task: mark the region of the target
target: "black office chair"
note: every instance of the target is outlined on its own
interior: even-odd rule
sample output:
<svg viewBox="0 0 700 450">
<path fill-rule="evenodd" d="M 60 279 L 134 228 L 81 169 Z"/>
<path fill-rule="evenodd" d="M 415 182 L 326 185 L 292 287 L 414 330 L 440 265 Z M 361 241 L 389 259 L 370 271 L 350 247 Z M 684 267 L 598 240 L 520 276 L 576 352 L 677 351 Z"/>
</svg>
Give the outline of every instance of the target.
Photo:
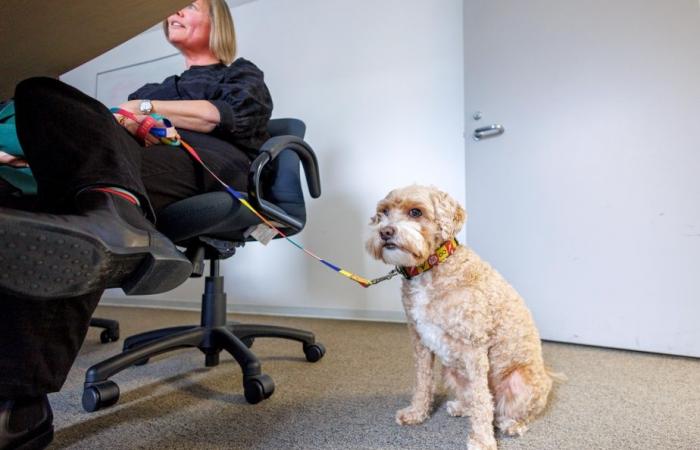
<svg viewBox="0 0 700 450">
<path fill-rule="evenodd" d="M 219 364 L 219 353 L 224 349 L 233 356 L 242 369 L 244 394 L 248 403 L 255 404 L 272 395 L 275 387 L 272 379 L 261 372 L 260 362 L 249 349 L 257 337 L 273 337 L 300 341 L 307 360 L 314 363 L 325 355 L 325 349 L 310 332 L 284 327 L 243 324 L 226 321 L 226 295 L 223 289 L 224 279 L 219 273 L 219 261 L 234 255 L 236 249 L 251 240 L 246 231 L 262 221 L 226 192 L 211 192 L 179 201 L 167 207 L 159 215 L 157 227 L 177 245 L 185 248 L 194 268 L 192 277 L 200 277 L 204 271 L 204 259 L 210 260 L 210 273 L 205 279 L 200 325 L 180 326 L 151 331 L 124 339 L 124 352 L 88 368 L 82 401 L 85 410 L 91 412 L 113 405 L 119 398 L 119 387 L 108 378 L 130 366 L 144 364 L 153 356 L 184 347 L 196 347 L 204 353 L 207 368 Z M 296 234 L 304 227 L 306 218 L 299 166 L 303 165 L 309 192 L 316 199 L 321 193 L 317 162 L 314 152 L 304 141 L 305 125 L 297 119 L 276 119 L 271 121 L 268 128 L 272 138 L 265 143 L 250 168 L 247 199 L 255 209 L 276 223 L 286 235 Z"/>
</svg>

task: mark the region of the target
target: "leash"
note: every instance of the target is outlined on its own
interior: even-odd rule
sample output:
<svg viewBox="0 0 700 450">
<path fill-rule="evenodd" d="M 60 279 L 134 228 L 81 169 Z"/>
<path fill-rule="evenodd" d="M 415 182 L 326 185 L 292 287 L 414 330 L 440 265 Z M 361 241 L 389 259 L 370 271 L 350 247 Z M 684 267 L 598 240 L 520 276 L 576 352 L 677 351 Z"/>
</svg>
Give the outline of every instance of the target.
<svg viewBox="0 0 700 450">
<path fill-rule="evenodd" d="M 337 266 L 313 253 L 289 237 L 275 226 L 267 219 L 250 205 L 243 195 L 232 188 L 215 174 L 200 157 L 194 148 L 181 139 L 169 120 L 158 114 L 152 114 L 141 122 L 129 111 L 119 108 L 111 108 L 110 112 L 122 115 L 138 123 L 137 136 L 142 142 L 148 133 L 159 138 L 162 143 L 176 147 L 181 146 L 233 197 L 248 209 L 265 224 L 296 247 L 334 271 L 356 282 L 366 288 L 384 281 L 388 280 L 401 273 L 396 267 L 385 276 L 369 280 Z M 159 119 L 164 124 L 165 128 L 156 126 Z"/>
</svg>

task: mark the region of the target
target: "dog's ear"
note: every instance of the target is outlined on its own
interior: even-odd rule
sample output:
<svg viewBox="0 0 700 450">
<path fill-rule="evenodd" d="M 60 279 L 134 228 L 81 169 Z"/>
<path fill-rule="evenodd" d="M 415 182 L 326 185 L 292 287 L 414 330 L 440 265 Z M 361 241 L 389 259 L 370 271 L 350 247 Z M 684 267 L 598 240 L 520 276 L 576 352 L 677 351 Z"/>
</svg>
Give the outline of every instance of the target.
<svg viewBox="0 0 700 450">
<path fill-rule="evenodd" d="M 382 203 L 385 200 L 382 200 L 377 203 L 375 213 L 370 219 L 369 225 L 377 225 L 381 220 L 380 210 Z"/>
<path fill-rule="evenodd" d="M 442 241 L 446 241 L 452 238 L 460 231 L 466 220 L 466 213 L 464 209 L 459 203 L 446 193 L 441 191 L 437 191 L 431 195 L 435 211 L 435 220 L 440 229 Z"/>
</svg>

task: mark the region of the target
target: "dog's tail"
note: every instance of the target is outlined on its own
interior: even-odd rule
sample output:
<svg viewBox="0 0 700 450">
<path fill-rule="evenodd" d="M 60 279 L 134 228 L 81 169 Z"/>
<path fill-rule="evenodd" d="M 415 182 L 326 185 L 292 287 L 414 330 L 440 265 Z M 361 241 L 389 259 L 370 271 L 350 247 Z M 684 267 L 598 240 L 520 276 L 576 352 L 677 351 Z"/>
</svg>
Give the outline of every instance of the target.
<svg viewBox="0 0 700 450">
<path fill-rule="evenodd" d="M 555 372 L 549 367 L 545 367 L 545 370 L 547 374 L 554 382 L 559 383 L 563 383 L 567 381 L 568 381 L 568 377 L 562 372 Z"/>
</svg>

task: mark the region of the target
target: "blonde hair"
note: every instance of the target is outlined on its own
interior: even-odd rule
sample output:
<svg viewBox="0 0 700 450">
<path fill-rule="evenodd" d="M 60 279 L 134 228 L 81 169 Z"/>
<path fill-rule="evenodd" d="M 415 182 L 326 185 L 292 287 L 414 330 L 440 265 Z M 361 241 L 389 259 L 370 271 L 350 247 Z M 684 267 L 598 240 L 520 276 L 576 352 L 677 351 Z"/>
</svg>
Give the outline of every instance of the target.
<svg viewBox="0 0 700 450">
<path fill-rule="evenodd" d="M 237 52 L 236 37 L 234 23 L 229 8 L 224 0 L 202 0 L 206 1 L 209 7 L 209 14 L 211 25 L 209 41 L 209 48 L 217 59 L 222 63 L 229 66 L 234 60 Z M 166 38 L 169 38 L 168 31 L 168 23 L 167 18 L 162 22 Z"/>
</svg>

